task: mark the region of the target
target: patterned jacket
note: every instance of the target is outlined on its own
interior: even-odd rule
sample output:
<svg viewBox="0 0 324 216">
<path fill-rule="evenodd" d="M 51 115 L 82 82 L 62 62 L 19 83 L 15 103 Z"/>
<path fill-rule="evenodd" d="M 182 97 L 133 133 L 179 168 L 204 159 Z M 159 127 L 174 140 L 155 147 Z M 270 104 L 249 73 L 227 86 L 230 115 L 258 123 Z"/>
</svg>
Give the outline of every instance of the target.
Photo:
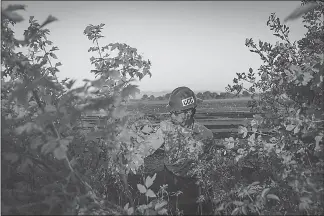
<svg viewBox="0 0 324 216">
<path fill-rule="evenodd" d="M 176 175 L 183 176 L 187 176 L 187 172 L 191 169 L 201 156 L 204 152 L 205 144 L 211 140 L 212 140 L 213 136 L 212 132 L 203 125 L 195 122 L 190 129 L 175 125 L 170 121 L 170 120 L 166 120 L 161 122 L 158 130 L 154 133 L 148 136 L 145 141 L 145 145 L 151 149 L 146 156 L 146 161 L 145 166 L 148 167 L 153 164 L 161 166 L 156 170 L 161 170 L 162 166 L 167 168 L 170 171 Z M 156 163 L 148 163 L 147 161 L 153 160 L 159 157 L 158 161 L 153 161 Z M 162 154 L 162 156 L 156 157 L 156 153 Z"/>
</svg>

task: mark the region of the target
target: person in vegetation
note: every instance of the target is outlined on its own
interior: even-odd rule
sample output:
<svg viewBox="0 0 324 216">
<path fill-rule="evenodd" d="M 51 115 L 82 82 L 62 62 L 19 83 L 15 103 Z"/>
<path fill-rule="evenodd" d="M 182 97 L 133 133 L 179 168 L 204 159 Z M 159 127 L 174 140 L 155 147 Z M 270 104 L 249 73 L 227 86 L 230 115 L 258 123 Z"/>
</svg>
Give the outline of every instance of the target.
<svg viewBox="0 0 324 216">
<path fill-rule="evenodd" d="M 154 184 L 159 186 L 168 182 L 168 190 L 173 181 L 177 185 L 174 188 L 182 191 L 182 197 L 187 197 L 194 194 L 184 193 L 190 189 L 190 193 L 194 192 L 196 199 L 198 190 L 194 174 L 189 173 L 202 156 L 213 139 L 213 133 L 203 125 L 195 121 L 194 116 L 196 112 L 196 108 L 199 100 L 191 89 L 187 87 L 178 87 L 172 91 L 168 102 L 167 109 L 170 113 L 170 119 L 161 122 L 158 129 L 155 133 L 149 135 L 145 141 L 145 144 L 149 149 L 146 156 L 145 163 L 145 168 L 152 171 L 151 173 L 157 172 L 157 180 L 162 178 L 162 182 Z M 179 197 L 179 203 L 181 203 L 181 198 Z"/>
<path fill-rule="evenodd" d="M 165 154 L 164 163 L 165 167 L 176 175 L 185 176 L 186 174 L 182 168 L 186 167 L 198 159 L 204 153 L 204 142 L 212 140 L 213 136 L 213 133 L 203 125 L 195 121 L 194 116 L 196 112 L 196 108 L 198 103 L 198 99 L 192 90 L 187 87 L 178 87 L 172 91 L 168 102 L 167 109 L 170 113 L 170 119 L 161 122 L 157 131 L 147 137 L 145 144 L 149 149 L 147 156 L 152 155 L 156 150 L 160 149 L 164 150 Z"/>
</svg>

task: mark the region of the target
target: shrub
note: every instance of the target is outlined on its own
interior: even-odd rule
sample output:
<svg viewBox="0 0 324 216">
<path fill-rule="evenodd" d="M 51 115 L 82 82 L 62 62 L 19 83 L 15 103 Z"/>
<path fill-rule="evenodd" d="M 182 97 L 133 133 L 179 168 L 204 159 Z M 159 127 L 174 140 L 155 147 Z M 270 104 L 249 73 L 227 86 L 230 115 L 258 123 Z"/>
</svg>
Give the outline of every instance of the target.
<svg viewBox="0 0 324 216">
<path fill-rule="evenodd" d="M 215 156 L 207 163 L 202 162 L 201 167 L 195 171 L 207 181 L 200 180 L 203 187 L 210 189 L 211 193 L 206 195 L 212 198 L 215 205 L 214 213 L 241 214 L 319 214 L 323 211 L 323 121 L 323 108 L 324 42 L 323 38 L 324 32 L 323 21 L 320 19 L 324 11 L 324 6 L 322 2 L 313 2 L 308 4 L 302 2 L 303 6 L 287 18 L 292 19 L 305 12 L 303 19 L 307 32 L 303 39 L 293 43 L 289 39 L 289 28 L 280 21 L 274 13 L 270 15 L 267 25 L 281 41 L 273 45 L 260 40 L 257 44 L 252 39 L 246 39 L 246 46 L 253 52 L 259 55 L 264 62 L 255 74 L 251 67 L 248 73 L 237 73 L 237 77 L 233 79 L 234 85 L 228 85 L 228 91 L 238 93 L 243 90 L 248 91 L 251 95 L 249 106 L 255 114 L 253 119 L 246 127 L 240 126 L 239 131 L 243 138 L 227 138 L 224 142 L 228 152 L 211 151 Z M 245 83 L 249 83 L 250 87 L 245 89 Z M 256 98 L 256 93 L 260 95 Z"/>
<path fill-rule="evenodd" d="M 131 168 L 135 172 L 140 165 L 141 158 L 131 150 L 132 141 L 123 132 L 134 115 L 128 114 L 125 109 L 128 99 L 138 91 L 137 86 L 130 84 L 137 78 L 141 79 L 146 75 L 150 75 L 150 61 L 137 54 L 137 50 L 126 44 L 116 43 L 100 47 L 98 41 L 102 37 L 101 32 L 104 24 L 87 26 L 83 32 L 95 45 L 87 51 L 97 52 L 99 56 L 90 59 L 95 68 L 92 72 L 99 78 L 93 81 L 87 80 L 83 87 L 73 88 L 74 80 L 66 79 L 60 82 L 55 78 L 61 64 L 57 59 L 55 52 L 58 48 L 48 39 L 50 31 L 44 27 L 57 19 L 50 15 L 41 25 L 31 16 L 28 29 L 24 33 L 24 40 L 17 40 L 11 27 L 24 19 L 16 11 L 25 8 L 21 5 L 12 5 L 2 10 L 2 53 L 1 58 L 2 68 L 1 105 L 2 131 L 2 195 L 7 198 L 2 200 L 2 213 L 7 214 L 99 214 L 125 214 L 124 209 L 118 206 L 107 187 L 112 185 L 120 189 L 120 198 L 125 193 L 127 198 L 127 175 Z M 91 131 L 79 130 L 80 117 L 88 112 L 98 111 L 102 109 L 106 111 L 107 117 L 103 128 L 96 128 Z M 113 51 L 117 52 L 116 56 L 111 55 Z M 98 143 L 95 138 L 101 138 Z M 17 47 L 22 51 L 16 52 Z"/>
</svg>

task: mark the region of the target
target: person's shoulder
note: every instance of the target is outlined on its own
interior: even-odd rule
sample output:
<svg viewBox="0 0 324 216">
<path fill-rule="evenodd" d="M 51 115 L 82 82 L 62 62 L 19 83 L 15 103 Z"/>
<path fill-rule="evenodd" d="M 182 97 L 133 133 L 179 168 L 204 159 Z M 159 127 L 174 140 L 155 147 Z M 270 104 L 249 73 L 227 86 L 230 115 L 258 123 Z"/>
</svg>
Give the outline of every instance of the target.
<svg viewBox="0 0 324 216">
<path fill-rule="evenodd" d="M 163 120 L 165 121 L 161 121 L 159 125 L 160 125 L 160 128 L 164 131 L 170 131 L 174 129 L 174 124 L 169 120 Z"/>
<path fill-rule="evenodd" d="M 213 135 L 212 131 L 202 124 L 197 122 L 195 122 L 194 125 L 194 129 L 195 133 L 197 133 L 201 135 L 205 138 L 212 138 L 213 136 Z"/>
<path fill-rule="evenodd" d="M 194 129 L 205 129 L 210 130 L 202 124 L 198 122 L 195 121 L 194 124 Z"/>
</svg>

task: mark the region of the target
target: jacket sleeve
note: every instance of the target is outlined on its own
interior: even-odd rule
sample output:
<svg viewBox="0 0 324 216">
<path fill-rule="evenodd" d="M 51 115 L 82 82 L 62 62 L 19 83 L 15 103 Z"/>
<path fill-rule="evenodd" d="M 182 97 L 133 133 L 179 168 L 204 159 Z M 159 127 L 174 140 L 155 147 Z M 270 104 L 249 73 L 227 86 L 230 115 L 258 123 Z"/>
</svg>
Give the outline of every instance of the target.
<svg viewBox="0 0 324 216">
<path fill-rule="evenodd" d="M 196 126 L 194 132 L 194 137 L 196 140 L 200 140 L 213 139 L 213 135 L 212 131 L 205 127 L 205 126 L 198 123 L 194 126 Z"/>
<path fill-rule="evenodd" d="M 156 132 L 151 134 L 146 137 L 143 144 L 147 150 L 145 152 L 144 157 L 151 155 L 164 144 L 164 134 L 162 128 L 159 128 Z"/>
</svg>

